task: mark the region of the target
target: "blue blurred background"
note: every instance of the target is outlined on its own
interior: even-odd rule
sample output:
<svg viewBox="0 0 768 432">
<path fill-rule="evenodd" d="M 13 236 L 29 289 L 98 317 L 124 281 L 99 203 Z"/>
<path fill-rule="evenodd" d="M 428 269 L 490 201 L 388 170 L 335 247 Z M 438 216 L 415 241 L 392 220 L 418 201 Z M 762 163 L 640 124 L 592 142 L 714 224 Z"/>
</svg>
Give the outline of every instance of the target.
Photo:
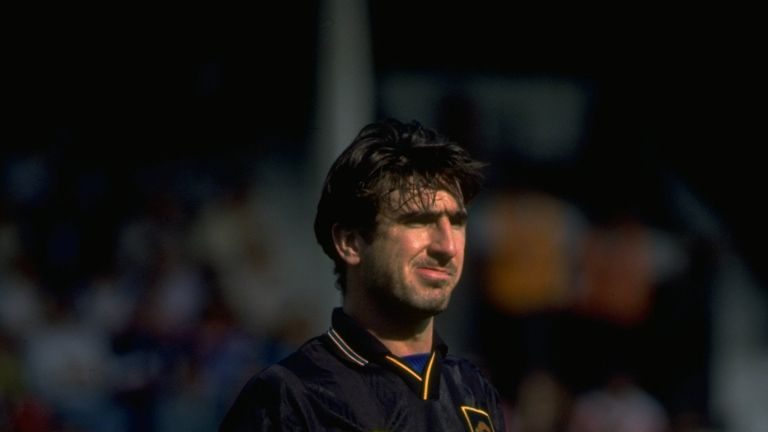
<svg viewBox="0 0 768 432">
<path fill-rule="evenodd" d="M 557 22 L 500 8 L 327 0 L 303 5 L 267 6 L 218 19 L 217 15 L 132 20 L 112 10 L 93 20 L 72 12 L 16 22 L 4 60 L 5 135 L 0 146 L 0 431 L 213 431 L 247 378 L 328 327 L 331 308 L 340 303 L 329 261 L 315 243 L 311 227 L 321 182 L 332 161 L 366 122 L 385 117 L 419 121 L 466 145 L 479 158 L 488 162 L 487 187 L 471 208 L 466 271 L 449 310 L 437 323 L 454 353 L 471 358 L 487 372 L 503 396 L 510 431 L 710 430 L 761 431 L 768 422 L 768 321 L 763 247 L 766 243 L 765 170 L 751 126 L 756 125 L 764 78 L 754 66 L 751 25 L 727 32 L 704 21 L 656 20 L 633 25 L 618 19 L 597 27 L 574 18 Z"/>
</svg>

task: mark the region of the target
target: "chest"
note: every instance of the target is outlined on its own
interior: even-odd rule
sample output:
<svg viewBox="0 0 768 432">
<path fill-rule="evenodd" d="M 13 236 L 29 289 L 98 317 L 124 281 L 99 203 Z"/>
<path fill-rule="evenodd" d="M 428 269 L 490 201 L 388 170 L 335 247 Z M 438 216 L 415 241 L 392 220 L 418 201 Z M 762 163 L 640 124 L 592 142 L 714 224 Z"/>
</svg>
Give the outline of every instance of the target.
<svg viewBox="0 0 768 432">
<path fill-rule="evenodd" d="M 376 431 L 494 431 L 490 418 L 487 398 L 462 380 L 451 375 L 449 370 L 440 374 L 437 389 L 425 400 L 417 386 L 384 369 L 368 368 L 368 370 L 340 377 L 332 381 L 305 383 L 305 403 L 321 430 Z"/>
</svg>

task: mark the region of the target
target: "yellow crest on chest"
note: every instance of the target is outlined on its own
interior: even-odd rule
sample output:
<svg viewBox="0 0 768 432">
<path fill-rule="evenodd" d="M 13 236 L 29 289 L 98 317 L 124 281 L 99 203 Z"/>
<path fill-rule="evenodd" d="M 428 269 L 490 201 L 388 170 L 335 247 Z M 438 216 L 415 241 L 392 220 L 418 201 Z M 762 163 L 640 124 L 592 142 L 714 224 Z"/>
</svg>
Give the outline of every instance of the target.
<svg viewBox="0 0 768 432">
<path fill-rule="evenodd" d="M 471 432 L 495 432 L 489 414 L 482 410 L 467 406 L 460 406 L 467 423 L 468 430 Z"/>
</svg>

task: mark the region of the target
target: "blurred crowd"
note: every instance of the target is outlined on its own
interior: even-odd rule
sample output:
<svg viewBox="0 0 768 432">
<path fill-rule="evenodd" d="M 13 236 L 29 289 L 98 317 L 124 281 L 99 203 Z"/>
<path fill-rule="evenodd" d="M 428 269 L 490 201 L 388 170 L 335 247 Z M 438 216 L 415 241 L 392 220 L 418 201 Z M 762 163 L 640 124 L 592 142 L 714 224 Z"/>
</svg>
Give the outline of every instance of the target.
<svg viewBox="0 0 768 432">
<path fill-rule="evenodd" d="M 119 174 L 84 170 L 71 177 L 56 177 L 55 159 L 34 155 L 7 159 L 3 166 L 5 198 L 0 216 L 0 422 L 7 431 L 212 431 L 245 381 L 263 366 L 276 361 L 317 332 L 338 294 L 333 290 L 330 263 L 305 258 L 313 249 L 310 227 L 312 194 L 290 179 L 295 166 L 277 164 L 255 177 L 242 171 L 235 182 L 220 182 L 206 170 L 161 166 L 167 173 L 157 182 L 157 170 L 135 171 L 129 190 L 152 185 L 130 198 L 115 185 Z M 553 194 L 524 188 L 492 192 L 476 203 L 470 223 L 470 244 L 464 289 L 471 293 L 458 308 L 471 311 L 457 323 L 473 334 L 455 348 L 473 354 L 495 382 L 506 401 L 511 431 L 661 431 L 702 425 L 706 414 L 707 334 L 706 297 L 696 304 L 712 258 L 690 239 L 659 231 L 626 213 L 595 217 Z"/>
<path fill-rule="evenodd" d="M 693 230 L 674 230 L 653 225 L 625 208 L 605 210 L 590 208 L 542 189 L 514 187 L 487 194 L 475 215 L 474 242 L 476 248 L 472 283 L 478 295 L 475 319 L 478 351 L 484 355 L 482 360 L 507 402 L 510 431 L 677 431 L 700 430 L 713 425 L 709 410 L 710 338 L 710 293 L 717 266 L 715 245 Z"/>
<path fill-rule="evenodd" d="M 56 158 L 33 154 L 6 160 L 3 167 L 5 196 L 0 214 L 0 431 L 214 431 L 226 409 L 249 377 L 266 364 L 277 361 L 310 335 L 311 305 L 289 304 L 289 290 L 274 276 L 277 249 L 286 247 L 272 241 L 278 234 L 270 231 L 268 202 L 246 180 L 224 186 L 214 181 L 207 183 L 220 188 L 201 199 L 201 188 L 175 194 L 166 183 L 155 183 L 149 192 L 132 199 L 122 194 L 107 170 L 86 179 L 81 171 L 71 177 L 59 176 Z M 332 299 L 332 286 L 323 290 Z M 152 178 L 146 171 L 136 176 Z M 116 209 L 108 208 L 126 200 Z"/>
</svg>

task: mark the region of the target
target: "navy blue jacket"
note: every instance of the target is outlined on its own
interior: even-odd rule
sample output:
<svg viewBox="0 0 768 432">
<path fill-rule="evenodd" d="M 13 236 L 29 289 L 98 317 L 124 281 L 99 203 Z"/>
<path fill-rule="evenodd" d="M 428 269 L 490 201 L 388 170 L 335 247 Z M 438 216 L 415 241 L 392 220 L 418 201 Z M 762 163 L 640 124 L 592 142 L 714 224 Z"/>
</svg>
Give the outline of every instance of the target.
<svg viewBox="0 0 768 432">
<path fill-rule="evenodd" d="M 220 432 L 251 431 L 442 431 L 505 432 L 498 393 L 475 365 L 447 354 L 447 347 L 435 332 L 432 352 L 422 373 L 417 373 L 338 307 L 333 313 L 331 330 L 310 340 L 289 357 L 263 370 L 247 383 L 221 424 Z"/>
</svg>

